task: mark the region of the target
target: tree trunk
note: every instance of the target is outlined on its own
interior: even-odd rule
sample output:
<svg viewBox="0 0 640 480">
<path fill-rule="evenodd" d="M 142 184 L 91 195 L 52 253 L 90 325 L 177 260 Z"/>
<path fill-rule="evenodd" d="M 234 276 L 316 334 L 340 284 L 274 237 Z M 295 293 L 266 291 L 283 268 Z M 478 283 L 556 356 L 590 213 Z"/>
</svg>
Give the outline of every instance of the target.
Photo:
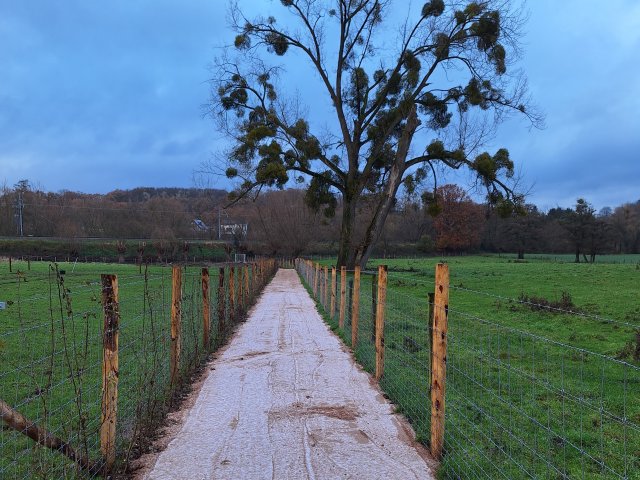
<svg viewBox="0 0 640 480">
<path fill-rule="evenodd" d="M 341 227 L 339 249 L 336 267 L 346 266 L 348 270 L 354 270 L 356 254 L 353 244 L 353 229 L 355 221 L 356 199 L 350 195 L 343 195 L 343 201 L 342 220 Z"/>
<path fill-rule="evenodd" d="M 389 212 L 393 206 L 396 194 L 398 189 L 401 184 L 403 171 L 395 171 L 395 165 L 391 171 L 383 197 L 379 202 L 376 212 L 366 233 L 364 241 L 361 250 L 360 257 L 358 261 L 361 268 L 365 268 L 381 232 Z"/>
<path fill-rule="evenodd" d="M 517 255 L 518 260 L 524 260 L 524 249 L 519 249 L 517 253 L 518 253 L 518 257 Z"/>
<path fill-rule="evenodd" d="M 407 117 L 407 121 L 402 134 L 398 143 L 394 164 L 391 167 L 382 197 L 379 202 L 373 218 L 367 230 L 364 241 L 361 248 L 361 253 L 359 261 L 361 268 L 365 268 L 374 248 L 375 244 L 381 233 L 388 214 L 393 206 L 397 192 L 401 184 L 406 168 L 405 164 L 412 138 L 419 123 L 415 106 L 413 106 Z"/>
</svg>

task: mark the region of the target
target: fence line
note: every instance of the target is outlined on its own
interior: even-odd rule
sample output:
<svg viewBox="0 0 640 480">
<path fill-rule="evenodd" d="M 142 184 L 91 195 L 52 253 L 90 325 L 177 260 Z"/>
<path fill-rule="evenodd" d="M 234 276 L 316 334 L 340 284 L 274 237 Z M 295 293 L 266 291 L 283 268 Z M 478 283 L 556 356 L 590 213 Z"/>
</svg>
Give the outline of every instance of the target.
<svg viewBox="0 0 640 480">
<path fill-rule="evenodd" d="M 465 288 L 451 280 L 441 281 L 437 271 L 429 280 L 389 271 L 384 298 L 379 293 L 380 273 L 357 269 L 348 273 L 345 282 L 354 282 L 353 294 L 343 325 L 321 290 L 315 294 L 319 307 L 365 369 L 378 378 L 382 388 L 411 423 L 419 440 L 429 447 L 436 458 L 441 458 L 440 473 L 444 478 L 523 478 L 640 479 L 640 359 L 619 358 L 553 338 L 552 332 L 527 331 L 523 317 L 535 322 L 542 318 L 551 325 L 561 325 L 565 318 L 600 321 L 603 334 L 640 334 L 635 324 L 555 307 L 537 309 L 539 302 L 511 298 Z M 491 306 L 498 312 L 504 303 L 511 306 L 496 320 L 473 311 L 484 297 L 499 301 Z M 306 260 L 297 260 L 297 270 L 309 286 L 317 272 L 325 272 L 322 265 Z M 439 442 L 438 414 L 444 410 L 444 443 Z M 376 327 L 376 311 L 384 310 L 383 331 Z M 551 311 L 563 314 L 557 322 L 548 319 Z M 375 347 L 382 345 L 383 371 L 377 359 L 381 351 Z M 448 288 L 451 292 L 452 300 L 440 299 Z M 446 350 L 440 351 L 437 343 L 446 343 Z M 509 321 L 507 314 L 518 318 Z"/>
<path fill-rule="evenodd" d="M 224 288 L 218 290 L 206 282 L 207 267 L 175 266 L 171 269 L 148 266 L 142 273 L 132 273 L 131 267 L 117 267 L 119 274 L 106 275 L 63 273 L 57 265 L 31 264 L 32 270 L 0 275 L 0 300 L 6 303 L 0 313 L 0 411 L 3 424 L 0 430 L 0 479 L 55 478 L 84 478 L 125 471 L 129 460 L 140 452 L 170 407 L 177 402 L 190 377 L 214 350 L 223 344 L 278 267 L 278 261 L 261 260 L 254 263 L 234 266 L 235 276 L 229 264 L 219 267 Z M 290 260 L 282 260 L 280 265 L 291 266 Z M 207 302 L 216 306 L 208 310 Z"/>
</svg>

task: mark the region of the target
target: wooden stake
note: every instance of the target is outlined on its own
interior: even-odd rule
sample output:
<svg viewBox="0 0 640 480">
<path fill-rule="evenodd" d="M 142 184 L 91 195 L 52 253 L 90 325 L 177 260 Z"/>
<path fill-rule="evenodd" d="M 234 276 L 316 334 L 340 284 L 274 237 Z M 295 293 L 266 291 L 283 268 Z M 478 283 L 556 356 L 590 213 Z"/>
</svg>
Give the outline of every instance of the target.
<svg viewBox="0 0 640 480">
<path fill-rule="evenodd" d="M 217 307 L 218 313 L 218 337 L 219 341 L 223 339 L 225 334 L 225 318 L 226 314 L 225 309 L 226 303 L 224 283 L 225 275 L 225 268 L 220 266 L 219 270 L 218 285 L 218 303 Z"/>
<path fill-rule="evenodd" d="M 241 316 L 243 311 L 243 299 L 244 291 L 243 293 L 244 288 L 243 275 L 242 267 L 238 265 L 237 272 L 237 287 L 236 291 L 237 291 L 236 303 L 239 316 Z"/>
<path fill-rule="evenodd" d="M 382 377 L 384 370 L 384 317 L 386 298 L 387 274 L 387 266 L 383 265 L 378 266 L 378 276 L 376 314 L 375 326 L 376 368 L 376 379 L 379 381 Z"/>
<path fill-rule="evenodd" d="M 181 351 L 181 312 L 182 290 L 182 271 L 181 267 L 177 265 L 173 265 L 172 270 L 172 294 L 171 317 L 171 340 L 170 363 L 170 382 L 172 390 L 177 383 L 179 374 L 180 359 Z"/>
<path fill-rule="evenodd" d="M 249 303 L 249 273 L 248 266 L 244 266 L 243 269 L 243 280 L 244 286 L 243 293 L 243 304 L 245 311 L 248 309 Z"/>
<path fill-rule="evenodd" d="M 433 328 L 431 388 L 431 441 L 430 445 L 432 455 L 439 461 L 442 457 L 444 442 L 445 414 L 445 393 L 447 342 L 449 290 L 449 270 L 447 264 L 439 263 L 436 267 L 434 307 L 433 320 Z"/>
<path fill-rule="evenodd" d="M 346 308 L 346 266 L 341 266 L 340 275 L 340 296 L 339 319 L 339 328 L 344 329 L 344 325 Z"/>
<path fill-rule="evenodd" d="M 433 318 L 434 312 L 435 292 L 428 292 L 428 331 L 429 335 L 428 340 L 430 348 L 433 344 Z M 429 371 L 429 393 L 431 392 L 432 376 L 432 365 Z M 432 349 L 431 361 L 432 363 L 433 357 L 433 351 Z"/>
<path fill-rule="evenodd" d="M 208 268 L 202 268 L 202 297 L 203 327 L 203 347 L 206 352 L 210 347 L 210 312 L 209 289 L 209 273 Z"/>
<path fill-rule="evenodd" d="M 324 268 L 324 307 L 325 311 L 326 311 L 329 302 L 328 297 L 329 293 L 328 284 L 328 268 L 326 265 Z"/>
<path fill-rule="evenodd" d="M 331 297 L 330 314 L 330 318 L 333 320 L 335 316 L 336 302 L 336 291 L 337 287 L 336 282 L 336 268 L 332 266 L 331 277 Z"/>
<path fill-rule="evenodd" d="M 356 265 L 354 275 L 353 292 L 351 310 L 352 347 L 353 351 L 356 348 L 358 340 L 359 307 L 360 285 L 361 267 Z"/>
<path fill-rule="evenodd" d="M 102 394 L 100 440 L 100 448 L 105 461 L 105 471 L 110 472 L 115 464 L 116 456 L 116 427 L 118 392 L 119 356 L 118 358 L 119 328 L 120 317 L 118 300 L 119 296 L 117 275 L 102 275 L 101 276 L 102 286 L 102 300 L 104 321 L 103 328 L 103 354 L 102 377 Z"/>
<path fill-rule="evenodd" d="M 372 302 L 371 307 L 371 323 L 372 327 L 371 332 L 371 340 L 375 345 L 376 333 L 376 323 L 377 301 L 377 288 L 378 280 L 377 274 L 373 274 L 371 288 L 371 298 Z"/>
<path fill-rule="evenodd" d="M 229 309 L 230 323 L 233 324 L 236 319 L 236 299 L 235 276 L 235 268 L 231 265 L 229 272 Z"/>
</svg>

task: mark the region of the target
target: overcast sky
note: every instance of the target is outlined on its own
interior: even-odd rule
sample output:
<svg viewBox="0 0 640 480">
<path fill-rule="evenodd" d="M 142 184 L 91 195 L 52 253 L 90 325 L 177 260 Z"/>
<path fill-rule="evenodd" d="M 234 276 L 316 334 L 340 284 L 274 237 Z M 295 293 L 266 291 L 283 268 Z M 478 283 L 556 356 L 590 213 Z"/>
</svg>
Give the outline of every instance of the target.
<svg viewBox="0 0 640 480">
<path fill-rule="evenodd" d="M 225 26 L 226 0 L 115 0 L 108 2 L 69 0 L 61 3 L 48 0 L 0 0 L 0 182 L 10 186 L 23 178 L 48 191 L 70 190 L 97 193 L 139 186 L 194 186 L 193 171 L 225 144 L 211 120 L 203 117 L 203 105 L 208 101 L 211 59 L 234 37 Z M 526 185 L 533 185 L 529 200 L 546 209 L 556 206 L 571 206 L 581 195 L 599 208 L 640 200 L 640 3 L 636 0 L 608 0 L 604 3 L 580 0 L 530 0 L 521 65 L 527 73 L 533 99 L 546 116 L 545 130 L 531 130 L 520 119 L 503 125 L 490 148 L 507 147 L 522 171 Z M 279 9 L 279 1 L 245 0 L 241 4 Z"/>
</svg>

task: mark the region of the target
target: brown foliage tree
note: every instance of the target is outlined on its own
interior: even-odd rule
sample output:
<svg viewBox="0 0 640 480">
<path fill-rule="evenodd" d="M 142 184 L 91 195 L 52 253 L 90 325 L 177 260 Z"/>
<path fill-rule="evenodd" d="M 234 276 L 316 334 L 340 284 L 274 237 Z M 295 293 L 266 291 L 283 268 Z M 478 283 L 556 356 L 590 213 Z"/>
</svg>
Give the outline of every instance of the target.
<svg viewBox="0 0 640 480">
<path fill-rule="evenodd" d="M 436 246 L 438 250 L 452 252 L 465 251 L 477 248 L 480 244 L 482 231 L 485 220 L 481 206 L 474 203 L 463 189 L 453 184 L 449 184 L 439 187 L 436 191 L 436 200 L 440 211 L 433 221 L 436 232 Z"/>
</svg>

